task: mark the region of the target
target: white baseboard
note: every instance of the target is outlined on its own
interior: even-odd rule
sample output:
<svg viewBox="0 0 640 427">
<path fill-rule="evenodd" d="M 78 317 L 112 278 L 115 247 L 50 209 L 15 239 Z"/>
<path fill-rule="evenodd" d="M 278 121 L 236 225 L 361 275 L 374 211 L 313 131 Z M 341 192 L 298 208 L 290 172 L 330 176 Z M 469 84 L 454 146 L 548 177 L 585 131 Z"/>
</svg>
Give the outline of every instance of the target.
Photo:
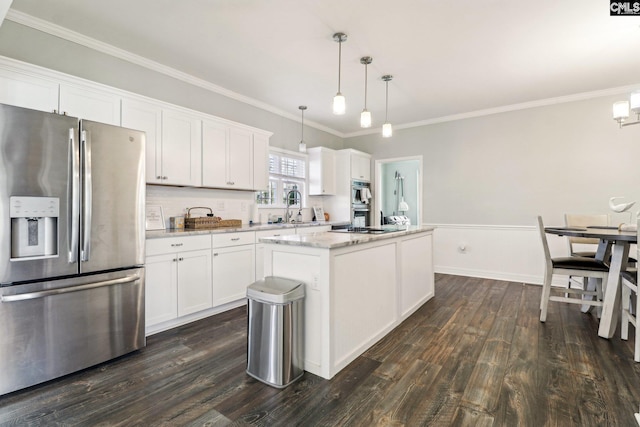
<svg viewBox="0 0 640 427">
<path fill-rule="evenodd" d="M 462 276 L 505 281 L 530 284 L 542 285 L 542 277 L 534 275 L 520 274 L 496 271 L 469 269 L 457 267 L 443 266 L 434 265 L 434 269 L 436 273 L 456 275 Z"/>
<path fill-rule="evenodd" d="M 145 336 L 147 337 L 157 333 L 161 332 L 180 326 L 218 314 L 247 304 L 247 298 L 216 307 L 204 310 L 174 319 L 150 326 L 145 328 Z"/>
</svg>

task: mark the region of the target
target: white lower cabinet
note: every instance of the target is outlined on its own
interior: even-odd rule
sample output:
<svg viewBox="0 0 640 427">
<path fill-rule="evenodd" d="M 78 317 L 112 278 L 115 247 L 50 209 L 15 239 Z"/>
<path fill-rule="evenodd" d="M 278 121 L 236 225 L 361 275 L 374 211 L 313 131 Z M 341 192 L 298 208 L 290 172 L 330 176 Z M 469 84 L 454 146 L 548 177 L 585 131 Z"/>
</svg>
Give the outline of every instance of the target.
<svg viewBox="0 0 640 427">
<path fill-rule="evenodd" d="M 397 261 L 400 274 L 400 285 L 401 283 L 399 303 L 400 314 L 403 319 L 418 308 L 426 298 L 431 298 L 434 294 L 434 272 L 432 258 L 433 260 L 433 235 L 429 233 L 413 235 L 400 239 L 399 246 L 397 252 Z"/>
<path fill-rule="evenodd" d="M 177 271 L 176 252 L 171 254 L 155 255 L 151 256 L 147 255 L 145 266 L 145 313 L 146 327 L 151 326 L 177 318 L 177 281 L 178 283 Z"/>
<path fill-rule="evenodd" d="M 212 267 L 213 275 L 213 305 L 216 306 L 242 299 L 246 297 L 246 288 L 255 281 L 255 232 L 240 232 L 238 233 L 229 233 L 213 234 L 213 241 Z"/>
<path fill-rule="evenodd" d="M 259 280 L 264 279 L 264 244 L 260 242 L 260 238 L 267 237 L 275 237 L 280 236 L 291 235 L 296 234 L 296 228 L 284 228 L 282 229 L 257 231 L 255 241 L 256 241 L 255 250 L 255 281 Z"/>
<path fill-rule="evenodd" d="M 208 234 L 204 236 L 193 236 L 177 237 L 147 240 L 146 249 L 145 310 L 146 328 L 178 317 L 212 307 L 211 256 L 211 238 Z"/>
<path fill-rule="evenodd" d="M 178 316 L 182 316 L 206 309 L 212 307 L 212 285 L 211 262 L 211 249 L 183 252 L 178 254 Z"/>
</svg>

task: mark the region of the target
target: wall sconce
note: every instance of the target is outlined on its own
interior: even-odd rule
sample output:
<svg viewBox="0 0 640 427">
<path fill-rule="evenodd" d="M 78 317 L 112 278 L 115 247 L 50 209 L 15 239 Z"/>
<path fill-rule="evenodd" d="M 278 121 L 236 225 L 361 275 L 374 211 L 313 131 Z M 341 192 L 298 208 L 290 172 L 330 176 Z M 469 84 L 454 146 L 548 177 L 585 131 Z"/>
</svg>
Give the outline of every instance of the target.
<svg viewBox="0 0 640 427">
<path fill-rule="evenodd" d="M 382 128 L 382 135 L 384 138 L 388 138 L 392 136 L 393 132 L 391 123 L 388 120 L 388 83 L 392 80 L 393 76 L 391 75 L 383 75 L 381 80 L 385 81 L 386 87 L 385 110 L 385 122 Z"/>
<path fill-rule="evenodd" d="M 299 152 L 304 153 L 306 153 L 306 144 L 304 140 L 304 112 L 307 108 L 307 106 L 302 105 L 298 107 L 301 111 L 301 138 L 299 144 Z"/>
<path fill-rule="evenodd" d="M 630 94 L 629 101 L 620 101 L 613 104 L 613 119 L 616 120 L 621 128 L 625 126 L 634 125 L 640 123 L 640 91 L 636 91 Z M 630 111 L 636 114 L 636 121 L 627 123 L 624 122 L 629 118 Z"/>
<path fill-rule="evenodd" d="M 341 32 L 333 34 L 333 40 L 339 43 L 339 53 L 338 76 L 338 91 L 333 100 L 333 113 L 337 115 L 344 115 L 346 110 L 346 103 L 345 98 L 340 91 L 341 87 L 340 82 L 341 84 L 341 44 L 347 40 L 347 35 Z"/>
<path fill-rule="evenodd" d="M 360 121 L 360 126 L 363 128 L 367 128 L 371 127 L 372 122 L 371 113 L 367 109 L 367 74 L 368 76 L 367 70 L 367 66 L 372 63 L 372 57 L 362 57 L 360 61 L 365 67 L 365 80 L 364 103 L 364 108 L 361 114 Z"/>
</svg>

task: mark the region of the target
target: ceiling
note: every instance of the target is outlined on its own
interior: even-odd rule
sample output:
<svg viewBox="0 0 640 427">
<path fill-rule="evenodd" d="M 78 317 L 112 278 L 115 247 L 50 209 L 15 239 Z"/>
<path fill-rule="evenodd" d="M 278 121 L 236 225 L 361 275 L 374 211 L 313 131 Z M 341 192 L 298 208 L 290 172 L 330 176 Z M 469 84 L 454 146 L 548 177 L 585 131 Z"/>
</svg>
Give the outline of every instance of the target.
<svg viewBox="0 0 640 427">
<path fill-rule="evenodd" d="M 13 0 L 11 8 L 175 69 L 249 98 L 284 115 L 299 117 L 298 105 L 308 105 L 304 119 L 342 136 L 360 135 L 359 116 L 364 104 L 364 67 L 360 62 L 361 56 L 371 56 L 367 106 L 373 116 L 373 132 L 379 131 L 385 116 L 385 86 L 380 76 L 390 73 L 388 118 L 396 127 L 438 120 L 445 117 L 640 83 L 640 17 L 610 17 L 607 0 L 463 0 L 456 3 L 442 0 L 403 0 L 394 2 L 375 0 L 101 0 Z M 338 45 L 332 37 L 335 32 L 345 32 L 349 38 L 342 46 L 342 92 L 347 100 L 347 115 L 334 117 L 330 106 L 338 84 Z"/>
</svg>

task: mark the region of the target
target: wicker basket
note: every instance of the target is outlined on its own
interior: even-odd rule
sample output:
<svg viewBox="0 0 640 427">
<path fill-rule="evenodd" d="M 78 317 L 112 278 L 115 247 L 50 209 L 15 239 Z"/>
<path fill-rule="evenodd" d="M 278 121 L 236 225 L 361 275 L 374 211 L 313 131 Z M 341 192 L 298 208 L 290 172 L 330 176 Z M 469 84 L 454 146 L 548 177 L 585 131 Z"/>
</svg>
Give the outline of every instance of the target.
<svg viewBox="0 0 640 427">
<path fill-rule="evenodd" d="M 235 219 L 223 220 L 219 217 L 214 216 L 211 208 L 203 207 L 196 207 L 190 208 L 185 216 L 185 229 L 212 229 L 222 227 L 239 227 L 243 224 L 241 220 Z M 195 209 L 205 209 L 210 212 L 204 217 L 193 217 L 190 212 Z"/>
</svg>

